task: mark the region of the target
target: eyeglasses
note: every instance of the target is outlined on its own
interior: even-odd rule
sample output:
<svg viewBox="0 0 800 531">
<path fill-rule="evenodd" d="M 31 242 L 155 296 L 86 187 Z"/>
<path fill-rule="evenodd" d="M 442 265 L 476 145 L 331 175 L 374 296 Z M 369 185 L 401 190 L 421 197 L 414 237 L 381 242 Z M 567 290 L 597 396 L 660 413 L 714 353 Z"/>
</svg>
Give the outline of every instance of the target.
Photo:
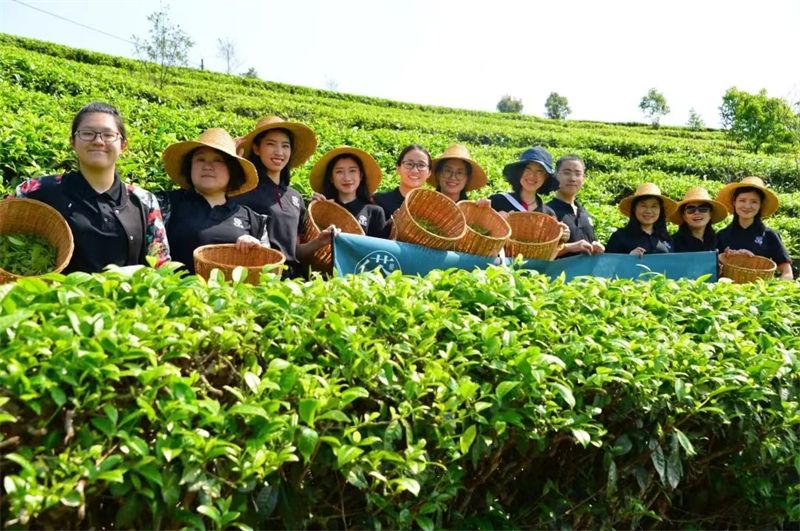
<svg viewBox="0 0 800 531">
<path fill-rule="evenodd" d="M 457 180 L 463 180 L 467 178 L 466 172 L 462 170 L 458 170 L 454 171 L 448 168 L 444 168 L 441 172 L 441 176 L 445 178 L 453 178 Z"/>
<path fill-rule="evenodd" d="M 700 205 L 689 205 L 685 207 L 684 211 L 686 214 L 703 213 L 703 214 L 712 212 L 711 206 L 706 204 Z"/>
<path fill-rule="evenodd" d="M 401 162 L 401 166 L 408 170 L 412 170 L 416 169 L 421 172 L 428 170 L 429 166 L 426 162 L 420 162 L 406 161 Z"/>
<path fill-rule="evenodd" d="M 119 134 L 121 133 L 110 131 L 77 130 L 74 136 L 85 142 L 92 142 L 99 136 L 104 142 L 109 143 L 114 142 L 123 135 Z"/>
</svg>

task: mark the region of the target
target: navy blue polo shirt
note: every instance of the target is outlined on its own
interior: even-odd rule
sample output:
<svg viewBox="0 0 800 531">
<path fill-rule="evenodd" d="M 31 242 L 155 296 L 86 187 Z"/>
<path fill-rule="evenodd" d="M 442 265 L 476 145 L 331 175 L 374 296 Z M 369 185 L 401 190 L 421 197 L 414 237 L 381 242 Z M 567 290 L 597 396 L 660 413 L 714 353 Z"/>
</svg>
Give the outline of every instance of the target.
<svg viewBox="0 0 800 531">
<path fill-rule="evenodd" d="M 615 231 L 611 236 L 606 246 L 606 252 L 611 253 L 628 254 L 636 248 L 640 247 L 644 248 L 646 253 L 667 253 L 673 251 L 671 238 L 663 239 L 654 234 L 648 234 L 639 228 L 632 228 L 626 226 Z"/>
<path fill-rule="evenodd" d="M 784 263 L 791 262 L 789 255 L 778 233 L 762 224 L 754 223 L 747 228 L 742 228 L 735 219 L 726 227 L 717 233 L 717 248 L 723 253 L 728 247 L 732 250 L 746 249 L 759 256 L 769 258 L 779 265 Z"/>
<path fill-rule="evenodd" d="M 693 236 L 690 230 L 683 223 L 680 228 L 672 235 L 674 252 L 692 252 L 715 251 L 717 247 L 716 237 L 712 237 L 709 241 L 706 242 Z"/>
<path fill-rule="evenodd" d="M 231 201 L 248 207 L 260 214 L 268 215 L 269 219 L 268 229 L 270 242 L 273 247 L 283 253 L 286 258 L 286 264 L 292 268 L 291 275 L 296 276 L 300 271 L 300 265 L 296 257 L 296 248 L 299 235 L 304 234 L 304 227 L 306 211 L 305 203 L 299 192 L 293 188 L 282 184 L 276 184 L 268 177 L 261 178 L 256 188 L 244 194 L 232 197 Z"/>
<path fill-rule="evenodd" d="M 341 203 L 337 198 L 336 203 L 343 207 L 355 217 L 367 236 L 383 238 L 388 238 L 390 226 L 387 224 L 384 211 L 379 205 L 366 203 L 358 199 L 356 199 L 348 203 Z"/>
<path fill-rule="evenodd" d="M 584 240 L 590 243 L 596 241 L 595 233 L 592 221 L 587 212 L 579 202 L 575 200 L 575 209 L 568 203 L 554 196 L 546 205 L 554 211 L 557 220 L 566 224 L 570 230 L 570 236 L 567 243 L 571 243 Z M 578 255 L 583 253 L 566 253 L 559 258 L 562 258 Z"/>
<path fill-rule="evenodd" d="M 74 240 L 74 253 L 63 273 L 69 273 L 74 271 L 99 272 L 108 264 L 121 265 L 145 264 L 145 216 L 141 203 L 133 200 L 116 173 L 111 187 L 107 191 L 99 193 L 88 183 L 80 171 L 74 171 L 59 175 L 54 175 L 30 180 L 19 187 L 19 195 L 44 202 L 59 211 L 71 228 Z"/>
<path fill-rule="evenodd" d="M 507 212 L 528 211 L 526 210 L 521 210 L 504 196 L 506 194 L 494 194 L 489 197 L 492 208 L 498 212 Z M 536 208 L 531 211 L 536 212 L 543 213 L 555 218 L 556 214 L 554 210 L 548 206 L 544 204 L 540 197 L 536 194 Z M 523 201 L 519 195 L 515 193 L 509 193 L 513 198 L 524 207 L 528 206 Z"/>
<path fill-rule="evenodd" d="M 190 272 L 194 272 L 193 251 L 202 245 L 233 243 L 242 235 L 249 235 L 268 244 L 268 217 L 257 213 L 248 207 L 240 205 L 229 200 L 223 205 L 211 206 L 203 196 L 191 190 L 176 190 L 158 194 L 165 220 L 168 238 L 171 244 L 171 254 L 173 260 L 183 263 Z"/>
<path fill-rule="evenodd" d="M 385 219 L 389 220 L 396 210 L 398 210 L 403 203 L 405 198 L 401 193 L 399 187 L 398 187 L 391 191 L 378 193 L 374 195 L 374 202 L 383 209 L 385 215 Z"/>
</svg>

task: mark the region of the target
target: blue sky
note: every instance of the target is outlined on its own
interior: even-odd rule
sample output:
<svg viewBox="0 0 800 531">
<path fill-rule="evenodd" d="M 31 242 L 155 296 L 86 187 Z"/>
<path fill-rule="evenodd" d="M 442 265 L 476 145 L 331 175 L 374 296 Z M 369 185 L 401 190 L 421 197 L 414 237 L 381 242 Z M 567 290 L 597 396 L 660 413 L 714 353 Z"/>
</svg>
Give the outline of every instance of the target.
<svg viewBox="0 0 800 531">
<path fill-rule="evenodd" d="M 763 88 L 771 95 L 800 101 L 800 71 L 796 67 L 800 50 L 800 2 L 794 1 L 585 1 L 581 0 L 539 1 L 406 0 L 402 2 L 349 0 L 218 1 L 204 0 L 0 0 L 0 32 L 22 35 L 113 54 L 133 56 L 130 35 L 147 35 L 147 15 L 164 6 L 195 42 L 190 62 L 197 67 L 202 59 L 207 69 L 225 70 L 216 47 L 218 38 L 229 38 L 236 44 L 241 72 L 252 66 L 263 79 L 323 88 L 335 85 L 342 91 L 406 101 L 492 111 L 501 96 L 508 93 L 523 100 L 524 112 L 542 116 L 547 95 L 553 90 L 567 97 L 573 112 L 569 118 L 604 121 L 645 121 L 637 104 L 651 86 L 663 92 L 672 111 L 661 123 L 686 124 L 690 107 L 696 109 L 709 126 L 719 126 L 718 107 L 725 90 L 733 85 L 753 93 Z M 28 7 L 21 2 L 118 37 L 92 31 Z"/>
</svg>

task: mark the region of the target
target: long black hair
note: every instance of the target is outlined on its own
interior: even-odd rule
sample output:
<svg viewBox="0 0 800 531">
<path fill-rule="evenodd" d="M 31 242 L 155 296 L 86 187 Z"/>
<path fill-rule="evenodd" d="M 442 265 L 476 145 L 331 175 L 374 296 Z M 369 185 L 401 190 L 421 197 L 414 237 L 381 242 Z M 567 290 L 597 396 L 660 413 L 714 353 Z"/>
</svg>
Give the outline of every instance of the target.
<svg viewBox="0 0 800 531">
<path fill-rule="evenodd" d="M 357 164 L 361 177 L 360 182 L 356 190 L 356 199 L 365 203 L 372 203 L 367 186 L 367 177 L 362 162 L 359 157 L 349 153 L 344 153 L 334 157 L 326 166 L 323 182 L 323 194 L 326 198 L 339 200 L 339 193 L 333 182 L 333 170 L 335 165 L 339 160 L 346 159 L 351 159 Z"/>
<path fill-rule="evenodd" d="M 761 214 L 766 197 L 763 191 L 754 187 L 741 187 L 734 190 L 731 201 L 734 206 L 738 196 L 743 193 L 750 192 L 756 193 L 760 198 L 761 202 L 761 206 L 753 221 L 754 228 L 758 231 L 765 231 L 765 226 L 762 219 Z M 739 222 L 739 217 L 734 208 L 733 209 L 733 227 L 736 229 L 742 229 L 741 225 Z"/>
<path fill-rule="evenodd" d="M 272 131 L 277 131 L 285 133 L 289 139 L 291 154 L 294 155 L 294 136 L 288 129 L 280 128 L 269 129 L 258 134 L 254 139 L 252 145 L 260 145 L 260 143 L 267 134 Z M 269 179 L 266 168 L 258 155 L 253 148 L 249 160 L 253 163 L 257 170 L 259 178 L 259 182 L 263 182 L 265 179 Z M 289 187 L 291 179 L 291 155 L 289 160 L 280 173 L 279 183 L 284 186 Z"/>
<path fill-rule="evenodd" d="M 464 187 L 460 192 L 459 197 L 459 201 L 468 199 L 466 189 L 472 177 L 473 171 L 472 165 L 461 159 L 453 158 L 453 160 L 459 160 L 465 164 L 467 178 Z M 438 160 L 433 169 L 433 173 L 437 192 L 442 192 L 439 180 L 439 173 L 443 170 L 444 166 L 450 158 L 446 158 L 444 159 Z"/>
<path fill-rule="evenodd" d="M 658 200 L 659 206 L 659 216 L 653 226 L 653 234 L 663 241 L 672 243 L 672 240 L 667 230 L 666 223 L 666 214 L 663 201 L 660 197 L 645 195 L 634 198 L 631 204 L 629 220 L 626 226 L 627 228 L 641 231 L 641 225 L 636 216 L 635 210 L 638 203 L 643 200 L 654 198 Z"/>
</svg>

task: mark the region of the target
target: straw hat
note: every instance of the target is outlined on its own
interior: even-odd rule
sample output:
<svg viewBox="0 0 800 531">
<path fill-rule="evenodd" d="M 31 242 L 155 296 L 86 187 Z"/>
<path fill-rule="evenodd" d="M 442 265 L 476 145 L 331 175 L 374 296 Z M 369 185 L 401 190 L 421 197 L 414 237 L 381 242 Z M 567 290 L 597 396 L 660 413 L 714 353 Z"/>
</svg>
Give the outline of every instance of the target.
<svg viewBox="0 0 800 531">
<path fill-rule="evenodd" d="M 257 122 L 256 127 L 247 134 L 242 140 L 240 146 L 242 148 L 244 157 L 250 158 L 252 151 L 252 145 L 255 137 L 264 132 L 273 129 L 284 129 L 290 131 L 293 137 L 292 150 L 288 166 L 293 168 L 301 165 L 309 159 L 316 149 L 317 141 L 315 134 L 310 128 L 303 124 L 295 122 L 288 122 L 277 116 L 270 116 L 261 119 Z"/>
<path fill-rule="evenodd" d="M 681 208 L 685 205 L 691 203 L 706 203 L 712 207 L 710 224 L 712 225 L 726 218 L 728 213 L 726 207 L 721 203 L 712 199 L 706 189 L 702 187 L 693 187 L 688 190 L 681 201 L 677 203 L 677 208 L 673 214 L 669 216 L 669 220 L 674 223 L 679 225 L 684 222 L 681 213 Z"/>
<path fill-rule="evenodd" d="M 382 179 L 382 172 L 380 167 L 373 157 L 366 152 L 360 149 L 347 146 L 340 146 L 325 153 L 314 165 L 310 173 L 310 184 L 312 189 L 316 192 L 323 193 L 323 183 L 327 167 L 331 160 L 339 155 L 346 154 L 352 155 L 360 160 L 365 172 L 368 192 L 371 196 L 377 189 Z"/>
<path fill-rule="evenodd" d="M 552 157 L 548 151 L 541 146 L 535 146 L 528 149 L 520 155 L 520 160 L 506 165 L 502 171 L 507 181 L 512 184 L 518 182 L 527 165 L 532 162 L 540 164 L 545 170 L 548 177 L 537 192 L 543 194 L 557 190 L 559 187 L 559 183 L 553 173 L 552 162 Z"/>
<path fill-rule="evenodd" d="M 219 151 L 234 158 L 242 168 L 245 181 L 238 189 L 229 191 L 227 195 L 232 196 L 243 194 L 255 188 L 258 183 L 258 175 L 255 166 L 249 161 L 237 155 L 235 143 L 232 137 L 223 128 L 212 128 L 204 131 L 196 140 L 179 142 L 168 146 L 162 155 L 162 159 L 167 173 L 174 182 L 184 189 L 192 189 L 189 181 L 181 172 L 184 158 L 195 149 L 201 147 L 208 147 Z"/>
<path fill-rule="evenodd" d="M 749 176 L 736 183 L 731 183 L 723 187 L 719 192 L 717 196 L 717 200 L 724 205 L 730 213 L 734 213 L 733 197 L 736 190 L 740 188 L 750 187 L 760 190 L 764 193 L 764 199 L 762 203 L 760 212 L 762 218 L 767 218 L 776 212 L 779 206 L 779 200 L 776 194 L 767 188 L 762 179 L 758 177 Z"/>
<path fill-rule="evenodd" d="M 661 199 L 665 213 L 665 217 L 668 218 L 674 213 L 677 208 L 677 203 L 673 200 L 663 195 L 659 187 L 652 183 L 645 183 L 637 187 L 633 195 L 623 198 L 619 204 L 620 211 L 626 216 L 630 216 L 632 203 L 636 198 L 645 197 L 657 197 Z"/>
<path fill-rule="evenodd" d="M 472 169 L 472 173 L 470 178 L 465 187 L 464 191 L 470 191 L 479 189 L 487 184 L 488 180 L 485 172 L 478 163 L 471 159 L 468 149 L 464 146 L 460 144 L 453 144 L 448 146 L 442 155 L 431 162 L 434 169 L 440 161 L 448 159 L 456 159 L 461 160 L 468 164 Z M 433 171 L 426 182 L 435 188 L 439 185 L 438 184 L 436 175 Z"/>
</svg>

